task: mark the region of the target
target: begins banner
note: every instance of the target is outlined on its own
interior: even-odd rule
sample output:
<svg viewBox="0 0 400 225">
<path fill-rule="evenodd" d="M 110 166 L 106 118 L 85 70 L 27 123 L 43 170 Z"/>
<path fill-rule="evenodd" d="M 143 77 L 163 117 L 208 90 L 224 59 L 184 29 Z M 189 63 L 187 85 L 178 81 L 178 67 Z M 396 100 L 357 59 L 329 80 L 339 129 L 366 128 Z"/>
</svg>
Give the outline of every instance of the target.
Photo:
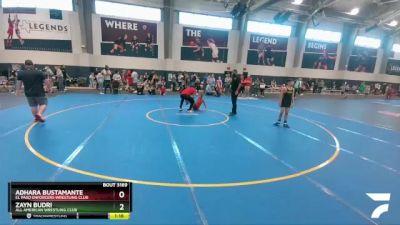
<svg viewBox="0 0 400 225">
<path fill-rule="evenodd" d="M 377 53 L 377 49 L 373 49 L 355 46 L 354 46 L 352 50 L 352 53 L 349 59 L 348 66 L 347 70 L 348 69 L 349 71 L 373 73 L 373 72 L 375 68 Z"/>
<path fill-rule="evenodd" d="M 5 49 L 10 50 L 29 50 L 44 51 L 67 52 L 72 52 L 71 34 L 71 30 L 69 22 L 68 13 L 62 13 L 60 10 L 58 19 L 53 19 L 49 10 L 41 10 L 37 13 L 36 10 L 22 10 L 18 8 L 4 8 L 2 18 L 6 28 L 5 32 L 3 34 Z"/>
<path fill-rule="evenodd" d="M 157 23 L 144 22 L 121 19 L 109 18 L 101 17 L 101 34 L 102 38 L 101 47 L 101 55 L 109 55 L 126 56 L 137 57 L 158 58 L 157 31 Z"/>
<path fill-rule="evenodd" d="M 188 27 L 183 27 L 183 38 L 181 50 L 181 60 L 205 61 L 206 62 L 221 62 L 226 63 L 228 56 L 228 42 L 229 32 L 227 31 L 208 29 Z"/>
<path fill-rule="evenodd" d="M 254 65 L 258 65 L 277 66 L 284 67 L 285 65 L 287 52 L 288 38 L 273 37 L 253 34 L 251 34 L 249 48 L 247 56 L 247 64 Z"/>
<path fill-rule="evenodd" d="M 335 65 L 337 53 L 337 49 L 338 45 L 337 43 L 331 43 L 312 41 L 306 41 L 305 47 L 305 51 L 303 55 L 302 68 L 324 69 L 325 70 L 333 70 Z"/>
</svg>

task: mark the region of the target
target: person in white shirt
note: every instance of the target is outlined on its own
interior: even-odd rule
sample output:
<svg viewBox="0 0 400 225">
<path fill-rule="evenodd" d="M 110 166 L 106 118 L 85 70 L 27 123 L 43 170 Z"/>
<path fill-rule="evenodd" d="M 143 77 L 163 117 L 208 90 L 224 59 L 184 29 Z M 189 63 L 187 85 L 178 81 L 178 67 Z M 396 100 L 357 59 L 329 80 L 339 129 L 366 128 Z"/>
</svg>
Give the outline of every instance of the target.
<svg viewBox="0 0 400 225">
<path fill-rule="evenodd" d="M 137 85 L 139 80 L 139 76 L 137 72 L 135 71 L 134 70 L 131 74 L 133 85 L 133 89 L 135 90 L 137 89 Z"/>
<path fill-rule="evenodd" d="M 46 74 L 45 85 L 45 89 L 47 93 L 52 93 L 53 82 L 53 78 L 54 74 L 50 67 L 48 66 L 46 66 L 44 70 L 45 76 Z"/>
<path fill-rule="evenodd" d="M 212 39 L 208 39 L 207 41 L 208 45 L 211 50 L 212 58 L 212 62 L 218 62 L 219 60 L 218 61 L 219 55 L 219 51 L 216 45 L 214 40 Z"/>
<path fill-rule="evenodd" d="M 96 86 L 95 79 L 95 75 L 93 71 L 89 76 L 89 87 L 91 88 L 95 88 Z"/>
<path fill-rule="evenodd" d="M 61 67 L 57 67 L 56 72 L 56 76 L 58 91 L 60 92 L 64 92 L 65 87 L 64 86 L 64 77 L 62 72 Z"/>
<path fill-rule="evenodd" d="M 302 95 L 301 91 L 302 89 L 302 78 L 298 78 L 295 82 L 294 87 L 294 97 L 296 97 L 298 95 Z"/>
<path fill-rule="evenodd" d="M 118 94 L 119 92 L 119 88 L 121 84 L 122 80 L 122 78 L 119 72 L 117 70 L 117 72 L 113 74 L 112 80 L 113 80 L 112 84 L 113 94 Z"/>
<path fill-rule="evenodd" d="M 111 71 L 108 66 L 107 64 L 104 69 L 101 72 L 104 78 L 104 93 L 108 93 L 107 92 L 108 87 L 110 90 L 110 94 L 112 89 L 111 86 L 111 75 L 112 75 Z"/>
<path fill-rule="evenodd" d="M 103 89 L 104 77 L 102 73 L 100 71 L 96 76 L 98 87 L 99 91 L 100 89 L 100 94 L 104 94 Z"/>
</svg>

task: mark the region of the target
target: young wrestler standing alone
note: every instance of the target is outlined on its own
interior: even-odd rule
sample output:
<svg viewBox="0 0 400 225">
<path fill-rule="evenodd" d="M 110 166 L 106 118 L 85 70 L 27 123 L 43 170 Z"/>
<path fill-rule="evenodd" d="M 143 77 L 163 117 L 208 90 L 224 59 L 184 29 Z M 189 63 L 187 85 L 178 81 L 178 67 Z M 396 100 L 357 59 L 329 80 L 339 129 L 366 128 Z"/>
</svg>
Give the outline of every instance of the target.
<svg viewBox="0 0 400 225">
<path fill-rule="evenodd" d="M 290 109 L 293 104 L 294 100 L 294 94 L 293 81 L 291 80 L 290 79 L 287 83 L 287 85 L 281 88 L 279 104 L 280 108 L 281 108 L 278 120 L 275 124 L 274 122 L 275 127 L 280 125 L 283 114 L 284 114 L 284 120 L 283 127 L 289 128 L 289 126 L 287 123 L 288 116 L 289 112 Z"/>
</svg>

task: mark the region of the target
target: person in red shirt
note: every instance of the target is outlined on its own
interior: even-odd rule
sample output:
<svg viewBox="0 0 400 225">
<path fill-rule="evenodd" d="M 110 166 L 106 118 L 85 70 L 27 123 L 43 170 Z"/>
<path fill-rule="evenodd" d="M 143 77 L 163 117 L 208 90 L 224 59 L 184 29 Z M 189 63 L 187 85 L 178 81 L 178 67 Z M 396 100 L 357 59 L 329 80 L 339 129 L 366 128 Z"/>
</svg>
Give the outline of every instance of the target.
<svg viewBox="0 0 400 225">
<path fill-rule="evenodd" d="M 126 90 L 130 93 L 132 93 L 133 89 L 132 90 L 133 86 L 133 80 L 132 75 L 131 77 L 132 72 L 131 70 L 127 70 L 125 74 L 124 75 L 124 80 L 126 84 Z"/>
<path fill-rule="evenodd" d="M 244 85 L 244 97 L 249 97 L 250 95 L 250 89 L 252 84 L 252 80 L 250 76 L 248 74 L 244 74 L 244 77 L 242 81 L 241 82 L 243 87 Z"/>
<path fill-rule="evenodd" d="M 190 87 L 183 89 L 180 94 L 181 100 L 180 104 L 180 108 L 179 111 L 182 111 L 182 107 L 183 103 L 185 100 L 190 102 L 190 106 L 188 110 L 188 112 L 192 112 L 192 109 L 194 104 L 194 100 L 192 96 L 196 94 L 197 92 L 197 90 L 193 87 Z"/>
<path fill-rule="evenodd" d="M 199 97 L 198 97 L 194 106 L 193 105 L 193 109 L 196 111 L 199 110 L 202 104 L 203 104 L 205 108 L 207 108 L 206 104 L 203 98 L 204 94 L 201 90 L 199 93 Z"/>
</svg>

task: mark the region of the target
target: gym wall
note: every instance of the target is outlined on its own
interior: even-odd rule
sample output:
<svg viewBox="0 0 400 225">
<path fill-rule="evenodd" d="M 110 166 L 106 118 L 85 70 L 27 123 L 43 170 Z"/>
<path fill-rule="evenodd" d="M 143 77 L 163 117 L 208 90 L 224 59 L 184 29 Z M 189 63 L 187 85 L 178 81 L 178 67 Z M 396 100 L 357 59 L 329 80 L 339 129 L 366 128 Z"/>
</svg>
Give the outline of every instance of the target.
<svg viewBox="0 0 400 225">
<path fill-rule="evenodd" d="M 101 19 L 102 15 L 92 14 L 93 54 L 89 54 L 82 51 L 82 37 L 80 29 L 79 18 L 78 12 L 73 12 L 63 11 L 70 23 L 71 35 L 72 53 L 40 51 L 14 50 L 5 50 L 4 41 L 0 42 L 0 62 L 3 66 L 7 64 L 17 63 L 21 63 L 27 58 L 31 59 L 38 64 L 58 65 L 62 64 L 76 68 L 104 67 L 106 64 L 114 68 L 133 68 L 141 70 L 174 71 L 185 71 L 203 73 L 221 73 L 229 68 L 241 71 L 246 67 L 246 71 L 253 75 L 280 77 L 294 77 L 317 78 L 339 80 L 354 80 L 375 81 L 395 83 L 400 83 L 400 76 L 381 73 L 379 71 L 387 71 L 381 67 L 387 68 L 383 61 L 383 49 L 378 49 L 376 67 L 373 73 L 354 72 L 338 67 L 339 58 L 341 57 L 341 50 L 346 47 L 339 43 L 338 46 L 337 57 L 334 70 L 323 70 L 300 68 L 305 47 L 305 40 L 300 40 L 296 37 L 289 37 L 287 45 L 287 51 L 285 67 L 257 65 L 247 65 L 247 53 L 249 49 L 251 33 L 246 33 L 242 49 L 238 49 L 240 33 L 238 30 L 230 30 L 229 34 L 227 47 L 228 51 L 227 63 L 218 63 L 181 60 L 181 52 L 183 32 L 183 26 L 175 22 L 173 26 L 173 36 L 172 40 L 164 40 L 164 22 L 157 22 L 157 58 L 149 58 L 122 56 L 101 55 Z M 342 25 L 332 25 L 332 23 L 322 23 L 317 27 L 320 29 L 341 30 Z M 164 51 L 164 46 L 167 41 L 172 41 L 172 58 L 165 58 Z M 301 49 L 300 58 L 296 60 L 295 53 L 298 43 L 302 44 Z M 0 28 L 3 32 L 7 30 L 7 23 L 1 22 Z M 87 69 L 82 69 L 81 77 L 86 75 Z M 241 59 L 237 58 L 240 50 L 242 54 Z M 294 66 L 296 61 L 300 62 L 299 66 Z M 4 17 L 2 9 L 0 17 Z M 125 19 L 123 18 L 112 17 L 116 19 Z M 38 12 L 43 10 L 36 9 Z M 177 17 L 176 11 L 174 16 Z"/>
</svg>

